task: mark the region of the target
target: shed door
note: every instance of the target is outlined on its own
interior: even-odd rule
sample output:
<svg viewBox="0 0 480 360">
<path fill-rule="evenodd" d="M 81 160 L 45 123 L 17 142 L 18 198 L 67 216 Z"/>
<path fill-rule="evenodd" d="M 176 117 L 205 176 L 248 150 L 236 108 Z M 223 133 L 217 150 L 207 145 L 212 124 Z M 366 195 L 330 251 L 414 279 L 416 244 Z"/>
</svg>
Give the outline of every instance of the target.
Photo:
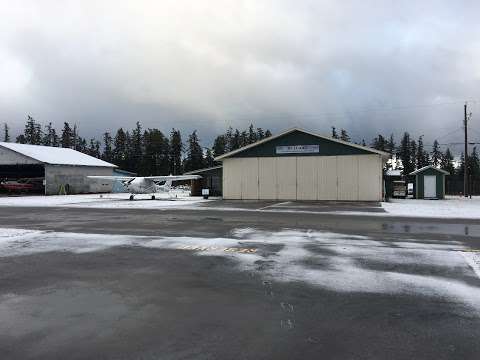
<svg viewBox="0 0 480 360">
<path fill-rule="evenodd" d="M 432 175 L 424 176 L 424 197 L 427 198 L 433 198 L 437 197 L 436 190 L 436 176 Z"/>
</svg>

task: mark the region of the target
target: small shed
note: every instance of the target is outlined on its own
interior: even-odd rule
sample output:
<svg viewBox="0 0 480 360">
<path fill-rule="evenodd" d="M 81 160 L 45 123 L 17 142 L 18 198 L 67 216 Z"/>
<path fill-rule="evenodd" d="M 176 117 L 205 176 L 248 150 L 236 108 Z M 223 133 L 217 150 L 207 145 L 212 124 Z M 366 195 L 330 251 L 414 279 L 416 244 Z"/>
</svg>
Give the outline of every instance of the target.
<svg viewBox="0 0 480 360">
<path fill-rule="evenodd" d="M 433 166 L 429 165 L 421 168 L 409 174 L 410 175 L 415 176 L 415 195 L 417 199 L 443 199 L 445 195 L 445 176 L 450 175 L 446 170 L 439 169 Z"/>
</svg>

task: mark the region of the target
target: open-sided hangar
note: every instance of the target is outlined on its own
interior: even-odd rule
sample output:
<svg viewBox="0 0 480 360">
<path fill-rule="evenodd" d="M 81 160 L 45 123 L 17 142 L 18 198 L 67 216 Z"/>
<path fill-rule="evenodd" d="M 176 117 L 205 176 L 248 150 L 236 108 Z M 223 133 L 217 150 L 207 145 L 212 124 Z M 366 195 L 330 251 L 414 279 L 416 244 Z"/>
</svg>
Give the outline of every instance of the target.
<svg viewBox="0 0 480 360">
<path fill-rule="evenodd" d="M 298 128 L 294 128 L 222 155 L 214 159 L 223 163 L 223 199 L 264 199 L 287 200 L 334 200 L 357 201 L 381 201 L 383 191 L 382 167 L 390 155 L 381 151 L 309 132 Z"/>
<path fill-rule="evenodd" d="M 43 190 L 46 195 L 53 195 L 61 193 L 73 194 L 110 192 L 113 184 L 87 178 L 88 175 L 112 175 L 117 166 L 69 148 L 63 148 L 34 145 L 0 142 L 0 180 L 9 180 L 27 178 L 43 178 Z"/>
</svg>

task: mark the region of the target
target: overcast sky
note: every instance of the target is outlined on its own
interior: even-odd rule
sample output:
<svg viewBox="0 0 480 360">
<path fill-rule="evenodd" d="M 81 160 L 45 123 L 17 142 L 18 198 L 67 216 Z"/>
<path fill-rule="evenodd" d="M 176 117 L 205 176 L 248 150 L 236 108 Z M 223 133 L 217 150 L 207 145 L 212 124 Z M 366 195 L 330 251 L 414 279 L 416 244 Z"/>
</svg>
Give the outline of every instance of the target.
<svg viewBox="0 0 480 360">
<path fill-rule="evenodd" d="M 157 127 L 167 132 L 173 127 L 188 131 L 198 128 L 200 137 L 207 144 L 214 132 L 223 132 L 228 126 L 247 127 L 251 122 L 275 132 L 288 127 L 299 126 L 329 134 L 331 125 L 348 129 L 355 139 L 370 139 L 378 132 L 399 134 L 406 130 L 417 136 L 425 133 L 427 141 L 453 131 L 461 126 L 464 100 L 471 100 L 473 137 L 477 127 L 480 137 L 480 1 L 418 1 L 225 0 L 191 1 L 173 0 L 132 1 L 0 0 L 0 123 L 6 122 L 18 132 L 23 126 L 28 113 L 44 124 L 50 121 L 60 128 L 64 121 L 77 122 L 84 137 L 98 136 L 106 129 L 113 130 L 121 126 L 129 128 L 138 120 L 146 127 Z M 454 135 L 443 137 L 444 141 L 462 140 L 458 130 Z"/>
</svg>

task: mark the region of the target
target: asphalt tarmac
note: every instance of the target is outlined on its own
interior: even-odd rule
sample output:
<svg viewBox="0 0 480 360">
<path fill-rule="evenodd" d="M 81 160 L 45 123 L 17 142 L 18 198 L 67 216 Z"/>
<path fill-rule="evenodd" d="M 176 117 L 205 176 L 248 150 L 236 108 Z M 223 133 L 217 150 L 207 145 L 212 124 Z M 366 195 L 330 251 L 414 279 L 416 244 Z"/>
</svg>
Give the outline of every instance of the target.
<svg viewBox="0 0 480 360">
<path fill-rule="evenodd" d="M 478 359 L 480 355 L 480 280 L 458 252 L 480 250 L 480 222 L 392 218 L 285 212 L 257 212 L 249 204 L 248 211 L 209 209 L 195 210 L 145 210 L 49 208 L 0 208 L 0 227 L 43 230 L 61 233 L 106 234 L 121 238 L 133 235 L 192 239 L 198 245 L 216 238 L 237 238 L 240 244 L 245 238 L 237 229 L 255 229 L 259 260 L 239 266 L 249 255 L 225 256 L 217 252 L 184 251 L 178 248 L 146 247 L 126 243 L 85 252 L 49 250 L 36 252 L 36 241 L 22 242 L 25 253 L 11 255 L 6 247 L 0 261 L 0 359 L 459 359 Z M 289 248 L 290 242 L 301 241 L 301 246 Z M 79 241 L 64 235 L 64 243 Z"/>
</svg>

